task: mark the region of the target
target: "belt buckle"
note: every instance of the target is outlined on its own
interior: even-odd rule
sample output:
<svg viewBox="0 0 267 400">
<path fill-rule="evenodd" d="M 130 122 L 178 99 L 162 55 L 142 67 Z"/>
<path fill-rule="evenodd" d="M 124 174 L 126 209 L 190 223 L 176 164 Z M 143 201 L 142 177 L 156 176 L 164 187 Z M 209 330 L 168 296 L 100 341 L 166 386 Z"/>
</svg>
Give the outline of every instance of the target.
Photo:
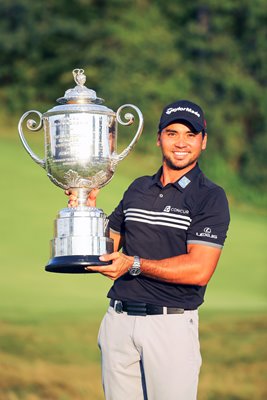
<svg viewBox="0 0 267 400">
<path fill-rule="evenodd" d="M 123 306 L 122 301 L 118 300 L 115 300 L 114 307 L 115 312 L 118 313 L 123 313 Z"/>
</svg>

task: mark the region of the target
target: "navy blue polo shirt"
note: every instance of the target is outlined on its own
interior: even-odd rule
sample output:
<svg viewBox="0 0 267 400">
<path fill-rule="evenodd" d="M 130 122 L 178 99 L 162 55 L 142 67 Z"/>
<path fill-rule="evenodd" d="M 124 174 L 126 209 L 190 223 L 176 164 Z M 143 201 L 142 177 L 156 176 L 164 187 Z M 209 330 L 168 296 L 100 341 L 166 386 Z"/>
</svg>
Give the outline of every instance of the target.
<svg viewBox="0 0 267 400">
<path fill-rule="evenodd" d="M 144 259 L 158 260 L 180 255 L 187 253 L 187 243 L 199 244 L 221 248 L 225 240 L 230 218 L 227 199 L 223 189 L 206 178 L 197 164 L 194 168 L 177 181 L 163 187 L 160 180 L 162 168 L 153 176 L 146 176 L 136 179 L 128 188 L 118 206 L 109 217 L 109 227 L 124 236 L 123 253 L 130 256 L 137 255 Z M 127 273 L 115 281 L 107 296 L 114 299 L 138 301 L 157 305 L 190 309 L 196 309 L 203 301 L 206 287 L 202 286 L 167 283 L 141 275 L 134 277 Z"/>
</svg>

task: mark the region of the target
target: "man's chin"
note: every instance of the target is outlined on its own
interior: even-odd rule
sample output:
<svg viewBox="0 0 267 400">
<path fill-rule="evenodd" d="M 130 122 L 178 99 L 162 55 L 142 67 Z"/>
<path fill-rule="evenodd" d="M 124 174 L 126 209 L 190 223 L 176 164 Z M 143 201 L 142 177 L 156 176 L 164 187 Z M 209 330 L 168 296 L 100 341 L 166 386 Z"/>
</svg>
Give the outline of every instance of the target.
<svg viewBox="0 0 267 400">
<path fill-rule="evenodd" d="M 186 162 L 175 162 L 175 163 L 170 160 L 165 159 L 166 164 L 170 169 L 179 171 L 184 169 L 190 166 L 190 163 Z"/>
</svg>

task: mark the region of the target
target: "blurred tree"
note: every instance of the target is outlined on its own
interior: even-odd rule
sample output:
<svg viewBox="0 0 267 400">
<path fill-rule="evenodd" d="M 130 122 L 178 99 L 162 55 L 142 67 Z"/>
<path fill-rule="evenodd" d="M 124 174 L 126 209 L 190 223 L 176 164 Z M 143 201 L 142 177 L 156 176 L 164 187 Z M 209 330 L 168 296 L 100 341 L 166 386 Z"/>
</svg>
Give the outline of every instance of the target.
<svg viewBox="0 0 267 400">
<path fill-rule="evenodd" d="M 43 105 L 50 104 L 52 100 L 66 89 L 66 71 L 70 71 L 80 64 L 84 48 L 94 42 L 94 39 L 101 40 L 101 31 L 99 27 L 99 7 L 95 1 L 91 0 L 86 1 L 78 0 L 70 2 L 63 0 L 48 0 L 44 3 L 40 1 L 31 2 L 30 0 L 15 0 L 11 3 L 7 0 L 3 0 L 0 4 L 0 11 L 3 22 L 0 27 L 0 32 L 2 37 L 0 54 L 1 96 L 10 110 L 26 108 L 30 103 Z"/>
<path fill-rule="evenodd" d="M 87 76 L 87 86 L 96 90 L 98 95 L 105 98 L 107 105 L 115 110 L 119 105 L 130 102 L 139 106 L 145 114 L 145 133 L 139 146 L 152 152 L 151 139 L 155 137 L 160 112 L 164 105 L 179 98 L 188 98 L 201 104 L 206 112 L 210 137 L 208 155 L 202 160 L 207 170 L 235 188 L 238 179 L 255 190 L 266 191 L 267 177 L 266 162 L 267 118 L 266 113 L 267 97 L 265 88 L 267 77 L 266 66 L 267 56 L 267 4 L 265 0 L 225 0 L 221 2 L 214 0 L 196 0 L 192 2 L 156 0 L 72 0 L 48 0 L 44 3 L 40 0 L 1 0 L 0 5 L 1 20 L 0 31 L 0 99 L 6 111 L 21 112 L 33 107 L 44 111 L 55 105 L 55 99 L 63 95 L 66 89 L 74 86 L 71 75 L 72 69 L 79 67 L 85 69 Z M 125 136 L 133 134 L 125 130 Z"/>
<path fill-rule="evenodd" d="M 197 0 L 192 3 L 168 2 L 157 0 L 157 3 L 168 20 L 172 32 L 177 26 L 181 27 L 175 35 L 177 52 L 181 53 L 186 61 L 184 66 L 191 85 L 192 91 L 188 96 L 196 97 L 206 112 L 208 123 L 208 131 L 212 139 L 209 144 L 212 149 L 206 161 L 212 165 L 217 163 L 218 158 L 225 160 L 224 169 L 220 168 L 219 173 L 228 176 L 230 171 L 242 177 L 245 182 L 266 191 L 266 167 L 262 164 L 267 152 L 265 144 L 267 134 L 266 91 L 267 72 L 265 66 L 267 59 L 267 4 L 265 0 L 246 1 L 237 1 L 227 0 L 220 2 L 213 0 Z"/>
</svg>

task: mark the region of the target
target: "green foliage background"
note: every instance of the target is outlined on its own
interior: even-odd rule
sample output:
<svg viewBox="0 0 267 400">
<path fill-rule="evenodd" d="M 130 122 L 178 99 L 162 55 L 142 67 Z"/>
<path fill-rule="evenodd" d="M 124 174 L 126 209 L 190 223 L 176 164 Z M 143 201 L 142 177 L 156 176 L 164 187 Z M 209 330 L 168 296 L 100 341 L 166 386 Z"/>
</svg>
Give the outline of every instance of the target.
<svg viewBox="0 0 267 400">
<path fill-rule="evenodd" d="M 55 99 L 62 96 L 65 90 L 73 86 L 71 70 L 78 67 L 84 68 L 87 74 L 87 86 L 96 90 L 98 96 L 106 98 L 106 104 L 116 110 L 121 104 L 130 102 L 140 107 L 145 116 L 145 131 L 138 151 L 151 153 L 155 147 L 150 145 L 154 139 L 161 110 L 167 104 L 178 99 L 186 98 L 200 103 L 206 113 L 209 137 L 209 150 L 202 163 L 208 175 L 223 185 L 237 201 L 249 201 L 262 207 L 266 204 L 267 166 L 266 162 L 267 144 L 267 94 L 266 90 L 267 72 L 267 4 L 265 0 L 224 0 L 196 0 L 192 2 L 153 0 L 50 0 L 44 1 L 16 0 L 2 0 L 0 4 L 1 23 L 0 28 L 0 97 L 2 113 L 20 114 L 30 108 L 38 109 L 43 112 L 55 105 Z M 129 132 L 122 137 L 128 141 Z"/>
</svg>

